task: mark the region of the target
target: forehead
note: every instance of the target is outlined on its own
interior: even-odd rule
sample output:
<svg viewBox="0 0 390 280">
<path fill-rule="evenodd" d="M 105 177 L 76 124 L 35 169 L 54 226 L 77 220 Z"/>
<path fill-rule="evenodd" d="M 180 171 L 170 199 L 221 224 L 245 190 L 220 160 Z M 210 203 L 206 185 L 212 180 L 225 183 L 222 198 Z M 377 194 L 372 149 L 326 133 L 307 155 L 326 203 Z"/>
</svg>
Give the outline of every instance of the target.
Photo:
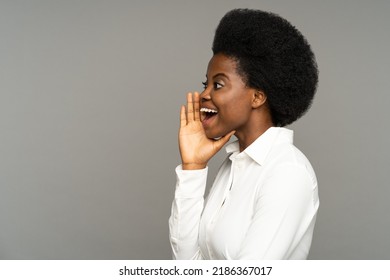
<svg viewBox="0 0 390 280">
<path fill-rule="evenodd" d="M 217 74 L 222 73 L 228 76 L 231 76 L 238 75 L 236 69 L 236 64 L 237 64 L 235 60 L 223 54 L 219 53 L 214 55 L 209 62 L 207 70 L 207 77 L 211 77 Z"/>
</svg>

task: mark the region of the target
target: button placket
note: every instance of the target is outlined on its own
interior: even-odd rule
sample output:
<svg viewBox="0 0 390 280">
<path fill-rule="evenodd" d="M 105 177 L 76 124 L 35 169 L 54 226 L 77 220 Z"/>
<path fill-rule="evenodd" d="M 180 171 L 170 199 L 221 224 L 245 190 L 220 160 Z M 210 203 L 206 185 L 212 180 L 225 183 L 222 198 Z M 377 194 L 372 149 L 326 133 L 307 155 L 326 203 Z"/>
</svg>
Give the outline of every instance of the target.
<svg viewBox="0 0 390 280">
<path fill-rule="evenodd" d="M 216 208 L 214 213 L 211 218 L 206 230 L 206 245 L 210 256 L 212 259 L 214 255 L 211 248 L 210 247 L 210 238 L 213 230 L 215 226 L 215 223 L 218 219 L 220 215 L 223 210 L 223 207 L 226 207 L 226 203 L 228 202 L 231 189 L 232 189 L 235 177 L 237 172 L 239 168 L 237 168 L 237 164 L 240 160 L 237 161 L 237 158 L 233 157 L 230 157 L 231 162 L 230 171 L 230 175 L 226 186 L 223 192 L 223 196 L 218 207 Z"/>
</svg>

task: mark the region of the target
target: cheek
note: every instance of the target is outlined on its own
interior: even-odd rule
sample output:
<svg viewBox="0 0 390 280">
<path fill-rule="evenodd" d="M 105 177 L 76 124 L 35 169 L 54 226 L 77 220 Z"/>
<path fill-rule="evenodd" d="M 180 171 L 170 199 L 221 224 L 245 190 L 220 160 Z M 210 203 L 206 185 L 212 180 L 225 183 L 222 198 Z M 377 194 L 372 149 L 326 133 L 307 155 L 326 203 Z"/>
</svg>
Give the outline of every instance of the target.
<svg viewBox="0 0 390 280">
<path fill-rule="evenodd" d="M 242 122 L 246 120 L 251 110 L 251 106 L 247 101 L 247 100 L 236 98 L 230 101 L 225 108 L 224 112 L 226 116 L 233 120 L 235 122 Z"/>
</svg>

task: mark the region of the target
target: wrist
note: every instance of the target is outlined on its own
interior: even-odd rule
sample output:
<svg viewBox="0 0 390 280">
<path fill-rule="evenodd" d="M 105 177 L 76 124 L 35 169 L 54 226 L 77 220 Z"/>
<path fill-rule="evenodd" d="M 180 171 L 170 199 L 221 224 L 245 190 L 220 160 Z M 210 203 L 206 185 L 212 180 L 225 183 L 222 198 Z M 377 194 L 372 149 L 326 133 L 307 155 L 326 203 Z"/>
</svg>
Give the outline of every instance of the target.
<svg viewBox="0 0 390 280">
<path fill-rule="evenodd" d="M 207 164 L 188 163 L 182 163 L 182 169 L 185 170 L 197 170 L 206 168 Z"/>
</svg>

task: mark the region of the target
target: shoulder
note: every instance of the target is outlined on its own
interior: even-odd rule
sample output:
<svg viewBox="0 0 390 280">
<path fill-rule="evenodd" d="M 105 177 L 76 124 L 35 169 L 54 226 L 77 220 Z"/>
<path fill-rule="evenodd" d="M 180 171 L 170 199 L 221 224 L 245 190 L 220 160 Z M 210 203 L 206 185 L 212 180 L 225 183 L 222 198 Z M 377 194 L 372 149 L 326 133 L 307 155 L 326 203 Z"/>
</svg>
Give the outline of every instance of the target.
<svg viewBox="0 0 390 280">
<path fill-rule="evenodd" d="M 296 201 L 293 203 L 303 203 L 303 201 L 312 201 L 315 206 L 318 202 L 318 185 L 316 176 L 312 166 L 306 156 L 296 147 L 291 143 L 280 143 L 272 147 L 263 168 L 264 166 L 264 175 L 261 186 L 258 190 L 258 195 L 263 196 L 274 196 L 283 201 Z"/>
<path fill-rule="evenodd" d="M 291 143 L 284 142 L 282 143 L 278 143 L 273 146 L 269 154 L 265 163 L 265 166 L 270 174 L 276 174 L 281 176 L 283 174 L 295 177 L 309 177 L 313 184 L 317 184 L 315 172 L 310 162 L 306 156 L 295 146 Z"/>
</svg>

